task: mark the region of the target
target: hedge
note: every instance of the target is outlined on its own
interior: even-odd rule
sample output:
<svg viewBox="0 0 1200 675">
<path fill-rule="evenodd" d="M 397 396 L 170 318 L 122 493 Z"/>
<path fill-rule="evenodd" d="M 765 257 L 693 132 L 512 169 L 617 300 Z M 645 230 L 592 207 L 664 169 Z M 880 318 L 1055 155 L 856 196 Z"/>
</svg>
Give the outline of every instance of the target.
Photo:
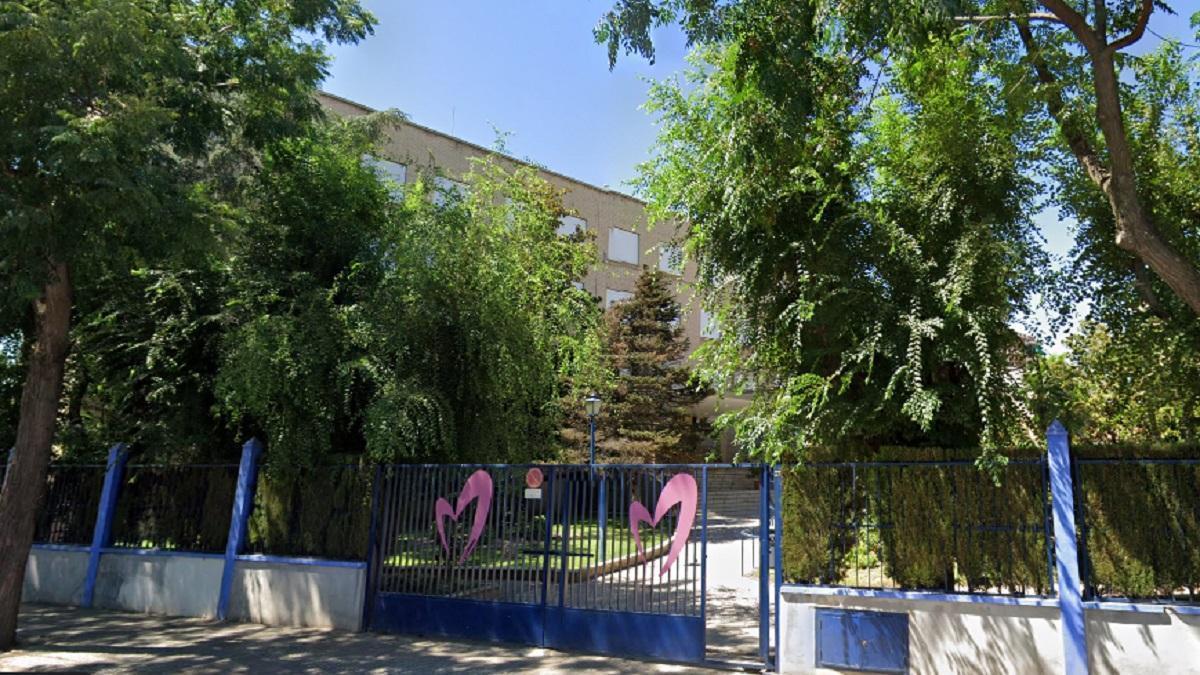
<svg viewBox="0 0 1200 675">
<path fill-rule="evenodd" d="M 368 554 L 372 488 L 375 469 L 370 466 L 347 465 L 286 471 L 268 468 L 259 477 L 249 527 L 247 548 L 250 552 L 271 555 L 311 557 L 351 560 L 365 560 Z"/>
<path fill-rule="evenodd" d="M 993 476 L 969 464 L 833 467 L 818 462 L 784 468 L 784 577 L 791 582 L 927 589 L 1046 594 L 1051 588 L 1046 533 L 1048 515 L 1042 465 L 1013 462 Z M 1080 464 L 1080 525 L 1086 537 L 1085 579 L 1104 596 L 1163 597 L 1200 586 L 1200 466 L 1128 464 Z M 1076 455 L 1083 458 L 1200 457 L 1195 447 L 1122 447 L 1075 447 Z M 968 460 L 976 455 L 973 449 L 884 448 L 858 458 L 874 461 Z M 1038 458 L 1039 448 L 1008 450 L 1011 459 Z"/>
</svg>

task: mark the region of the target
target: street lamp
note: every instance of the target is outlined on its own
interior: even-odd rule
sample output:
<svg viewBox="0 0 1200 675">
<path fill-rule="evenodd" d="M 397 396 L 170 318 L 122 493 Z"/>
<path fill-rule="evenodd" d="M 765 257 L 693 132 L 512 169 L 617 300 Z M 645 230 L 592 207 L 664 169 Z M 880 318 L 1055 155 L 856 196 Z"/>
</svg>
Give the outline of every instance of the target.
<svg viewBox="0 0 1200 675">
<path fill-rule="evenodd" d="M 601 405 L 601 400 L 593 391 L 585 400 L 585 408 L 589 421 L 589 465 L 594 465 L 595 461 L 595 420 L 600 411 Z"/>
<path fill-rule="evenodd" d="M 601 400 L 593 391 L 585 400 L 585 408 L 589 421 L 589 468 L 591 479 L 595 480 L 595 421 L 601 407 Z M 599 489 L 599 503 L 598 507 L 599 513 L 599 544 L 598 549 L 599 559 L 601 563 L 605 562 L 606 556 L 606 525 L 607 517 L 606 480 L 602 477 Z"/>
</svg>

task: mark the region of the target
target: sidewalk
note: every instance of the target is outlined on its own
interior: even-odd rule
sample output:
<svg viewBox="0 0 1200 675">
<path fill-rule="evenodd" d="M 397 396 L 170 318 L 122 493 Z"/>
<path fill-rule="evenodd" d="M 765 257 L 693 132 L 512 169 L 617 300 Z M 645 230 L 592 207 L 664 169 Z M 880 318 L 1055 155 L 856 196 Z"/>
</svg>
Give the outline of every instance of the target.
<svg viewBox="0 0 1200 675">
<path fill-rule="evenodd" d="M 157 617 L 109 611 L 38 605 L 23 605 L 20 620 L 20 649 L 0 656 L 0 671 L 172 672 L 341 672 L 348 673 L 371 672 L 467 673 L 490 672 L 561 673 L 580 672 L 605 673 L 699 673 L 712 671 L 599 656 L 570 654 L 539 648 L 456 641 L 437 641 L 413 637 L 294 628 L 276 628 L 253 624 L 218 623 L 197 619 Z"/>
</svg>

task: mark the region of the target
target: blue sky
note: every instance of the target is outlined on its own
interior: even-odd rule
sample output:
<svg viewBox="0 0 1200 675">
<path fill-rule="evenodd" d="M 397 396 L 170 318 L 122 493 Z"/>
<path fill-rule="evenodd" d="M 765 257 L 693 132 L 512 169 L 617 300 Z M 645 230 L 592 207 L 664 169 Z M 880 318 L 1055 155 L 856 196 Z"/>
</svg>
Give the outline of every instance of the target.
<svg viewBox="0 0 1200 675">
<path fill-rule="evenodd" d="M 653 66 L 638 58 L 623 58 L 610 73 L 604 48 L 594 43 L 591 30 L 612 0 L 447 0 L 436 2 L 365 0 L 379 21 L 375 35 L 359 45 L 333 48 L 334 63 L 325 90 L 375 108 L 398 108 L 416 122 L 488 147 L 494 144 L 498 131 L 505 133 L 507 152 L 590 183 L 628 191 L 638 163 L 647 159 L 657 131 L 653 119 L 640 108 L 646 97 L 649 79 L 664 79 L 684 69 L 685 44 L 678 29 L 664 29 L 657 34 L 658 59 Z M 1070 228 L 1052 209 L 1036 216 L 1052 254 L 1066 255 L 1072 243 Z M 1197 41 L 1188 24 L 1190 9 L 1174 17 L 1156 11 L 1149 28 L 1157 34 L 1193 43 Z M 1156 48 L 1161 38 L 1149 33 L 1131 50 L 1136 53 Z"/>
<path fill-rule="evenodd" d="M 366 1 L 379 20 L 376 34 L 357 46 L 335 48 L 332 74 L 325 87 L 329 92 L 378 108 L 397 108 L 409 115 L 413 121 L 486 146 L 494 145 L 496 128 L 510 135 L 505 139 L 510 153 L 579 179 L 628 191 L 624 184 L 634 176 L 636 164 L 647 158 L 656 133 L 651 117 L 639 109 L 647 94 L 646 78 L 662 79 L 682 69 L 685 48 L 677 29 L 659 33 L 659 58 L 653 67 L 640 59 L 623 59 L 612 73 L 608 70 L 605 49 L 593 42 L 591 29 L 610 4 L 609 0 L 458 0 L 439 2 Z"/>
</svg>

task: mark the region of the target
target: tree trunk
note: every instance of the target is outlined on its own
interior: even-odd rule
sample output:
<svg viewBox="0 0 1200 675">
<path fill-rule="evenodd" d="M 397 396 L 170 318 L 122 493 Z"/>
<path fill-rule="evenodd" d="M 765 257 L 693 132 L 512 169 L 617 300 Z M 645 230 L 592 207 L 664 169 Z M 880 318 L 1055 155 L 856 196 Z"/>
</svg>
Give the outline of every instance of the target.
<svg viewBox="0 0 1200 675">
<path fill-rule="evenodd" d="M 34 343 L 30 352 L 26 377 L 22 393 L 18 426 L 12 462 L 0 491 L 0 582 L 0 652 L 14 648 L 18 614 L 27 560 L 35 532 L 37 513 L 44 495 L 67 354 L 72 298 L 68 267 L 64 264 L 53 264 L 51 277 L 42 289 L 42 295 L 33 304 L 35 320 Z"/>
<path fill-rule="evenodd" d="M 1109 151 L 1110 175 L 1100 186 L 1108 198 L 1115 218 L 1117 246 L 1135 255 L 1154 271 L 1196 314 L 1200 316 L 1200 269 L 1164 240 L 1142 206 L 1137 190 L 1133 160 L 1122 118 L 1118 82 L 1111 51 L 1092 56 L 1094 83 L 1097 97 L 1096 117 Z"/>
</svg>

